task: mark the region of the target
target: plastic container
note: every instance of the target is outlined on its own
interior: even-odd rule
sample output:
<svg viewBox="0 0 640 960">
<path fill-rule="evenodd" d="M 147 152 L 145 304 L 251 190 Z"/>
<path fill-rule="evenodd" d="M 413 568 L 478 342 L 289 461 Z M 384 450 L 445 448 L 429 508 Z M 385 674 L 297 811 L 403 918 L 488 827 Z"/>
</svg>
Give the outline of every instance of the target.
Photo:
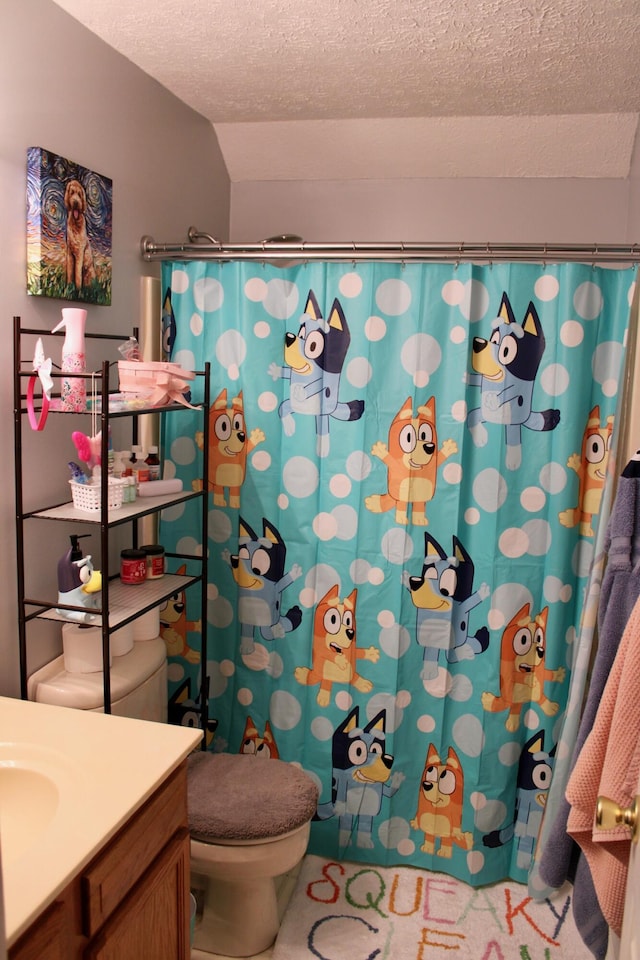
<svg viewBox="0 0 640 960">
<path fill-rule="evenodd" d="M 101 483 L 78 483 L 73 480 L 69 480 L 74 508 L 91 513 L 99 512 L 101 508 Z M 122 507 L 124 493 L 124 484 L 122 480 L 112 477 L 108 477 L 108 510 L 116 510 Z"/>
<path fill-rule="evenodd" d="M 127 475 L 126 473 L 125 458 L 129 453 L 125 451 L 114 451 L 113 475 L 115 478 L 120 479 Z"/>
<path fill-rule="evenodd" d="M 147 568 L 147 563 L 146 554 L 143 550 L 137 549 L 126 549 L 121 551 L 120 579 L 123 584 L 130 585 L 137 585 L 142 583 L 146 580 Z"/>
<path fill-rule="evenodd" d="M 132 454 L 130 460 L 130 464 L 133 475 L 136 481 L 136 487 L 141 482 L 148 482 L 149 478 L 149 469 L 144 459 L 143 451 L 141 446 L 134 445 L 132 448 Z"/>
<path fill-rule="evenodd" d="M 127 503 L 132 503 L 136 501 L 137 495 L 135 478 L 131 475 L 123 477 L 124 489 L 123 501 Z"/>
<path fill-rule="evenodd" d="M 142 545 L 139 549 L 145 553 L 147 566 L 146 573 L 147 580 L 161 578 L 165 572 L 165 551 L 163 546 L 159 544 Z"/>
<path fill-rule="evenodd" d="M 158 455 L 158 447 L 153 445 L 149 447 L 149 451 L 145 461 L 149 471 L 148 481 L 155 481 L 160 479 L 160 461 Z"/>
<path fill-rule="evenodd" d="M 52 330 L 53 334 L 63 328 L 65 329 L 65 338 L 62 349 L 61 370 L 65 372 L 79 374 L 85 373 L 86 363 L 84 339 L 87 311 L 80 308 L 62 308 L 62 321 Z M 80 412 L 86 410 L 86 385 L 83 376 L 62 378 L 60 408 L 65 411 L 74 412 Z"/>
</svg>

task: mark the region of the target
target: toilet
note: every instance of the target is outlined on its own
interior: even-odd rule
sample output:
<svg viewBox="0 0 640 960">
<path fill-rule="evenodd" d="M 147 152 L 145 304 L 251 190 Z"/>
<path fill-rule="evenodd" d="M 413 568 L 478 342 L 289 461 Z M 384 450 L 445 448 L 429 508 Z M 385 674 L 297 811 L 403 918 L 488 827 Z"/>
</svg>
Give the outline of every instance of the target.
<svg viewBox="0 0 640 960">
<path fill-rule="evenodd" d="M 317 808 L 318 789 L 311 777 L 298 767 L 277 759 L 264 760 L 242 754 L 214 753 L 199 751 L 188 758 L 188 802 L 191 839 L 191 886 L 198 905 L 193 947 L 201 951 L 232 957 L 248 957 L 262 952 L 273 943 L 279 928 L 275 878 L 293 869 L 304 856 L 308 844 L 311 820 Z"/>
<path fill-rule="evenodd" d="M 133 642 L 130 651 L 121 656 L 114 656 L 110 672 L 112 714 L 131 718 L 166 722 L 168 706 L 167 685 L 167 654 L 165 641 L 159 636 L 151 639 Z M 66 669 L 64 656 L 59 656 L 29 676 L 27 687 L 27 695 L 30 700 L 98 712 L 103 712 L 104 694 L 102 672 L 71 672 Z"/>
<path fill-rule="evenodd" d="M 193 945 L 199 951 L 231 957 L 245 957 L 259 954 L 273 943 L 279 928 L 275 878 L 293 869 L 302 860 L 308 845 L 311 820 L 317 809 L 318 788 L 309 775 L 295 765 L 276 759 L 265 760 L 242 754 L 213 753 L 197 749 L 188 759 L 188 800 L 191 841 L 191 887 L 198 903 Z M 111 671 L 112 714 L 121 716 L 167 722 L 167 654 L 164 639 L 158 638 L 134 642 L 131 651 L 122 656 L 114 656 Z M 40 702 L 103 712 L 103 678 L 101 672 L 79 673 L 66 671 L 62 655 L 32 674 L 28 681 L 28 698 Z"/>
</svg>

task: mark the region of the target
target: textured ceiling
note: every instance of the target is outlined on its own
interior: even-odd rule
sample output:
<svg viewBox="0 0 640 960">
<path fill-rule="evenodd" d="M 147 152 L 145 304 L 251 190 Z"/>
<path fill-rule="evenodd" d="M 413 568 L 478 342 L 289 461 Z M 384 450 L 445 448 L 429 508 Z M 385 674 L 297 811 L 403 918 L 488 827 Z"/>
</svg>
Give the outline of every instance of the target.
<svg viewBox="0 0 640 960">
<path fill-rule="evenodd" d="M 468 176 L 569 176 L 624 177 L 628 174 L 640 107 L 640 0 L 136 0 L 55 0 L 58 5 L 215 124 L 231 180 L 327 179 Z"/>
</svg>

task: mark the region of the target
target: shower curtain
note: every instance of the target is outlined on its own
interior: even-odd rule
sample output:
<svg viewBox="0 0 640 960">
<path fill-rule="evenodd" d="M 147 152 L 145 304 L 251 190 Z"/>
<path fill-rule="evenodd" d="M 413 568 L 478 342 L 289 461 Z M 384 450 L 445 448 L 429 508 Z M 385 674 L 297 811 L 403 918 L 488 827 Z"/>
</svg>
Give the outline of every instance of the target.
<svg viewBox="0 0 640 960">
<path fill-rule="evenodd" d="M 179 476 L 187 488 L 201 489 L 203 455 L 209 458 L 208 543 L 200 544 L 200 521 L 193 501 L 163 511 L 160 536 L 165 549 L 181 555 L 208 550 L 207 624 L 200 624 L 197 590 L 174 596 L 160 616 L 170 656 L 169 717 L 175 723 L 191 723 L 208 690 L 208 749 L 300 763 L 318 785 L 319 801 L 308 850 L 327 857 L 377 864 L 407 864 L 443 871 L 476 886 L 508 878 L 527 882 L 565 715 L 577 638 L 603 501 L 635 272 L 582 265 L 495 264 L 309 263 L 283 269 L 267 263 L 197 263 L 163 263 L 163 339 L 170 358 L 193 370 L 212 363 L 209 451 L 202 451 L 201 414 L 164 418 L 164 476 Z M 200 630 L 207 630 L 207 663 L 200 662 Z M 179 557 L 171 567 L 192 572 Z"/>
</svg>

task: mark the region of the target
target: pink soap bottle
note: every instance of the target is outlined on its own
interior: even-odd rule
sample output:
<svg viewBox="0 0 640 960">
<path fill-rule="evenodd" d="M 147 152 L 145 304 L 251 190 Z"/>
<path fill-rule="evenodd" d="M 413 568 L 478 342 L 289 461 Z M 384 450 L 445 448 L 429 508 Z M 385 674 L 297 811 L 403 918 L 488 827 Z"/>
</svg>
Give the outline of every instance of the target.
<svg viewBox="0 0 640 960">
<path fill-rule="evenodd" d="M 52 332 L 54 333 L 64 327 L 65 331 L 65 337 L 62 349 L 62 357 L 61 368 L 62 372 L 82 373 L 86 372 L 86 362 L 84 338 L 87 311 L 80 308 L 62 308 L 62 319 Z M 62 378 L 61 399 L 61 409 L 70 412 L 80 412 L 86 410 L 86 386 L 84 378 L 80 377 Z"/>
</svg>

